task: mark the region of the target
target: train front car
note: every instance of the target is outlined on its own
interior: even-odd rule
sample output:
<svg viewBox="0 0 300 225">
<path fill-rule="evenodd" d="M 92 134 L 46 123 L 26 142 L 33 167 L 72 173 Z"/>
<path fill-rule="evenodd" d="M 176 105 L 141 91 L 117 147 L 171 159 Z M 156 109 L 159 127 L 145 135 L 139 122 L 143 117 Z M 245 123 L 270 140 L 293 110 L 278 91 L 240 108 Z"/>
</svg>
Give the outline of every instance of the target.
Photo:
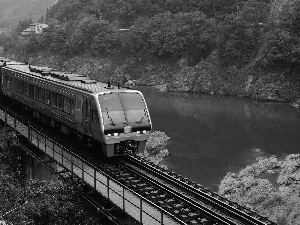
<svg viewBox="0 0 300 225">
<path fill-rule="evenodd" d="M 107 157 L 127 154 L 140 153 L 144 151 L 146 143 L 149 137 L 152 125 L 147 105 L 141 92 L 134 90 L 118 90 L 99 94 L 98 99 L 100 106 L 100 112 L 104 137 L 103 138 L 104 145 L 103 147 Z"/>
</svg>

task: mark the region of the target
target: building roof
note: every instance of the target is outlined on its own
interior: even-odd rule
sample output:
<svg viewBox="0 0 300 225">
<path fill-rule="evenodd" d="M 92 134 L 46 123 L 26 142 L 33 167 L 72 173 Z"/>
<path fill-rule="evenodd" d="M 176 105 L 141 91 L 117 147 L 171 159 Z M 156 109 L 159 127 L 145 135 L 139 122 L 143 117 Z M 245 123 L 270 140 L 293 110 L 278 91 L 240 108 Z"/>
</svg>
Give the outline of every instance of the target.
<svg viewBox="0 0 300 225">
<path fill-rule="evenodd" d="M 39 25 L 48 26 L 47 24 L 41 23 L 33 23 L 29 25 L 31 26 L 35 26 Z"/>
<path fill-rule="evenodd" d="M 42 23 L 34 23 L 30 24 L 30 26 L 35 26 L 40 24 Z"/>
<path fill-rule="evenodd" d="M 32 32 L 34 31 L 29 28 L 25 28 L 27 29 L 23 30 L 23 32 Z"/>
</svg>

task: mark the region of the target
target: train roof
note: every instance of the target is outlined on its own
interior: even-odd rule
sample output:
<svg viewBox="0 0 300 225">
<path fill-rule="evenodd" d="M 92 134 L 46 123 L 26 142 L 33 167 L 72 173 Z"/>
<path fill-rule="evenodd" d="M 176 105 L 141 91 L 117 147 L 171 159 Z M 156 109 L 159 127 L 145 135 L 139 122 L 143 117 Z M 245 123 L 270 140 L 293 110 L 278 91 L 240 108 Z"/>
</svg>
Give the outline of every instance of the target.
<svg viewBox="0 0 300 225">
<path fill-rule="evenodd" d="M 116 90 L 118 88 L 114 86 L 108 87 L 108 85 L 104 83 L 98 82 L 87 77 L 87 76 L 83 75 L 67 73 L 67 72 L 52 71 L 51 68 L 45 67 L 34 67 L 30 68 L 30 65 L 27 65 L 23 63 L 19 63 L 21 64 L 7 64 L 6 67 L 14 71 L 28 74 L 29 75 L 40 78 L 42 80 L 46 80 L 54 82 L 60 84 L 68 86 L 73 88 L 92 93 L 112 90 Z M 34 68 L 36 72 L 37 71 L 44 71 L 44 73 L 35 72 L 29 71 L 33 69 Z"/>
<path fill-rule="evenodd" d="M 6 65 L 25 65 L 25 63 L 24 63 L 13 61 L 9 59 L 4 57 L 0 57 L 0 61 L 1 65 L 5 64 Z"/>
</svg>

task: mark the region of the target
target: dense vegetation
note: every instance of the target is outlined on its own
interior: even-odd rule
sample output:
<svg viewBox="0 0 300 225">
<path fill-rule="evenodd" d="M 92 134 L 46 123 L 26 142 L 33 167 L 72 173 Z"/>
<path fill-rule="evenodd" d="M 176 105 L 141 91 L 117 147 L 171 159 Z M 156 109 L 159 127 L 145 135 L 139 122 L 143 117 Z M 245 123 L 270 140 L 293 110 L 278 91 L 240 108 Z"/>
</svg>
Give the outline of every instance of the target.
<svg viewBox="0 0 300 225">
<path fill-rule="evenodd" d="M 243 1 L 229 0 L 192 0 L 188 1 L 180 0 L 129 0 L 60 0 L 51 7 L 43 20 L 51 26 L 47 33 L 37 36 L 33 35 L 25 40 L 20 38 L 19 31 L 26 27 L 26 22 L 20 22 L 14 33 L 11 37 L 2 36 L 0 42 L 4 49 L 20 53 L 28 57 L 43 52 L 62 55 L 64 59 L 85 55 L 89 57 L 106 58 L 113 58 L 117 64 L 127 64 L 122 72 L 127 73 L 132 73 L 128 65 L 133 62 L 135 70 L 141 64 L 147 65 L 151 62 L 166 62 L 172 64 L 171 69 L 180 62 L 188 68 L 176 71 L 167 69 L 168 74 L 161 83 L 172 81 L 172 74 L 178 72 L 193 75 L 189 79 L 196 80 L 208 69 L 203 67 L 203 62 L 214 68 L 218 76 L 213 78 L 213 85 L 208 87 L 200 87 L 179 88 L 170 86 L 170 90 L 185 90 L 205 92 L 223 94 L 248 95 L 254 98 L 265 98 L 256 91 L 266 84 L 272 84 L 267 89 L 276 89 L 272 95 L 277 95 L 281 91 L 279 98 L 283 100 L 299 98 L 299 91 L 286 82 L 297 83 L 300 78 L 298 71 L 300 66 L 300 10 L 300 0 L 247 0 Z M 234 87 L 230 86 L 234 80 L 241 80 L 243 87 L 239 83 Z M 245 80 L 256 85 L 249 91 Z M 293 89 L 292 96 L 285 96 L 286 89 Z M 279 82 L 284 86 L 283 90 L 275 85 Z M 163 76 L 164 70 L 156 70 Z M 212 58 L 218 61 L 211 63 Z M 265 97 L 272 100 L 272 96 Z M 229 79 L 229 84 L 224 84 Z"/>
<path fill-rule="evenodd" d="M 87 210 L 88 204 L 80 197 L 82 192 L 81 183 L 72 182 L 67 185 L 61 182 L 56 183 L 36 180 L 26 181 L 25 174 L 24 162 L 22 158 L 21 151 L 14 142 L 12 137 L 5 135 L 5 131 L 1 128 L 0 133 L 0 214 L 0 224 L 101 224 L 98 219 L 99 216 Z"/>
<path fill-rule="evenodd" d="M 0 32 L 2 31 L 5 33 L 9 33 L 14 27 L 15 29 L 15 24 L 19 22 L 18 21 L 30 18 L 35 21 L 36 21 L 40 18 L 46 13 L 46 9 L 52 6 L 56 1 L 57 0 L 0 0 Z"/>
</svg>

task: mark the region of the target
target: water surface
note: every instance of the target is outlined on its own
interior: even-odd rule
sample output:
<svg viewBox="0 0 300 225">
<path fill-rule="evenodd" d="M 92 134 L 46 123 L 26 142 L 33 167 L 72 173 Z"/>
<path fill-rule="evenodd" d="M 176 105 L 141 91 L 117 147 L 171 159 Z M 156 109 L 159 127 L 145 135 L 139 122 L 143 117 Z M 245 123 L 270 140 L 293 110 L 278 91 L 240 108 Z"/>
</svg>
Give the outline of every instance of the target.
<svg viewBox="0 0 300 225">
<path fill-rule="evenodd" d="M 165 163 L 167 164 L 169 169 L 207 187 L 211 188 L 215 192 L 220 181 L 228 172 L 236 172 L 255 161 L 255 157 L 275 155 L 280 158 L 292 153 L 300 153 L 300 114 L 299 110 L 287 104 L 264 102 L 225 96 L 212 96 L 196 94 L 178 93 L 160 92 L 155 89 L 149 88 L 139 88 L 143 93 L 149 108 L 154 131 L 164 131 L 171 139 L 171 143 L 167 147 L 170 153 Z"/>
</svg>

